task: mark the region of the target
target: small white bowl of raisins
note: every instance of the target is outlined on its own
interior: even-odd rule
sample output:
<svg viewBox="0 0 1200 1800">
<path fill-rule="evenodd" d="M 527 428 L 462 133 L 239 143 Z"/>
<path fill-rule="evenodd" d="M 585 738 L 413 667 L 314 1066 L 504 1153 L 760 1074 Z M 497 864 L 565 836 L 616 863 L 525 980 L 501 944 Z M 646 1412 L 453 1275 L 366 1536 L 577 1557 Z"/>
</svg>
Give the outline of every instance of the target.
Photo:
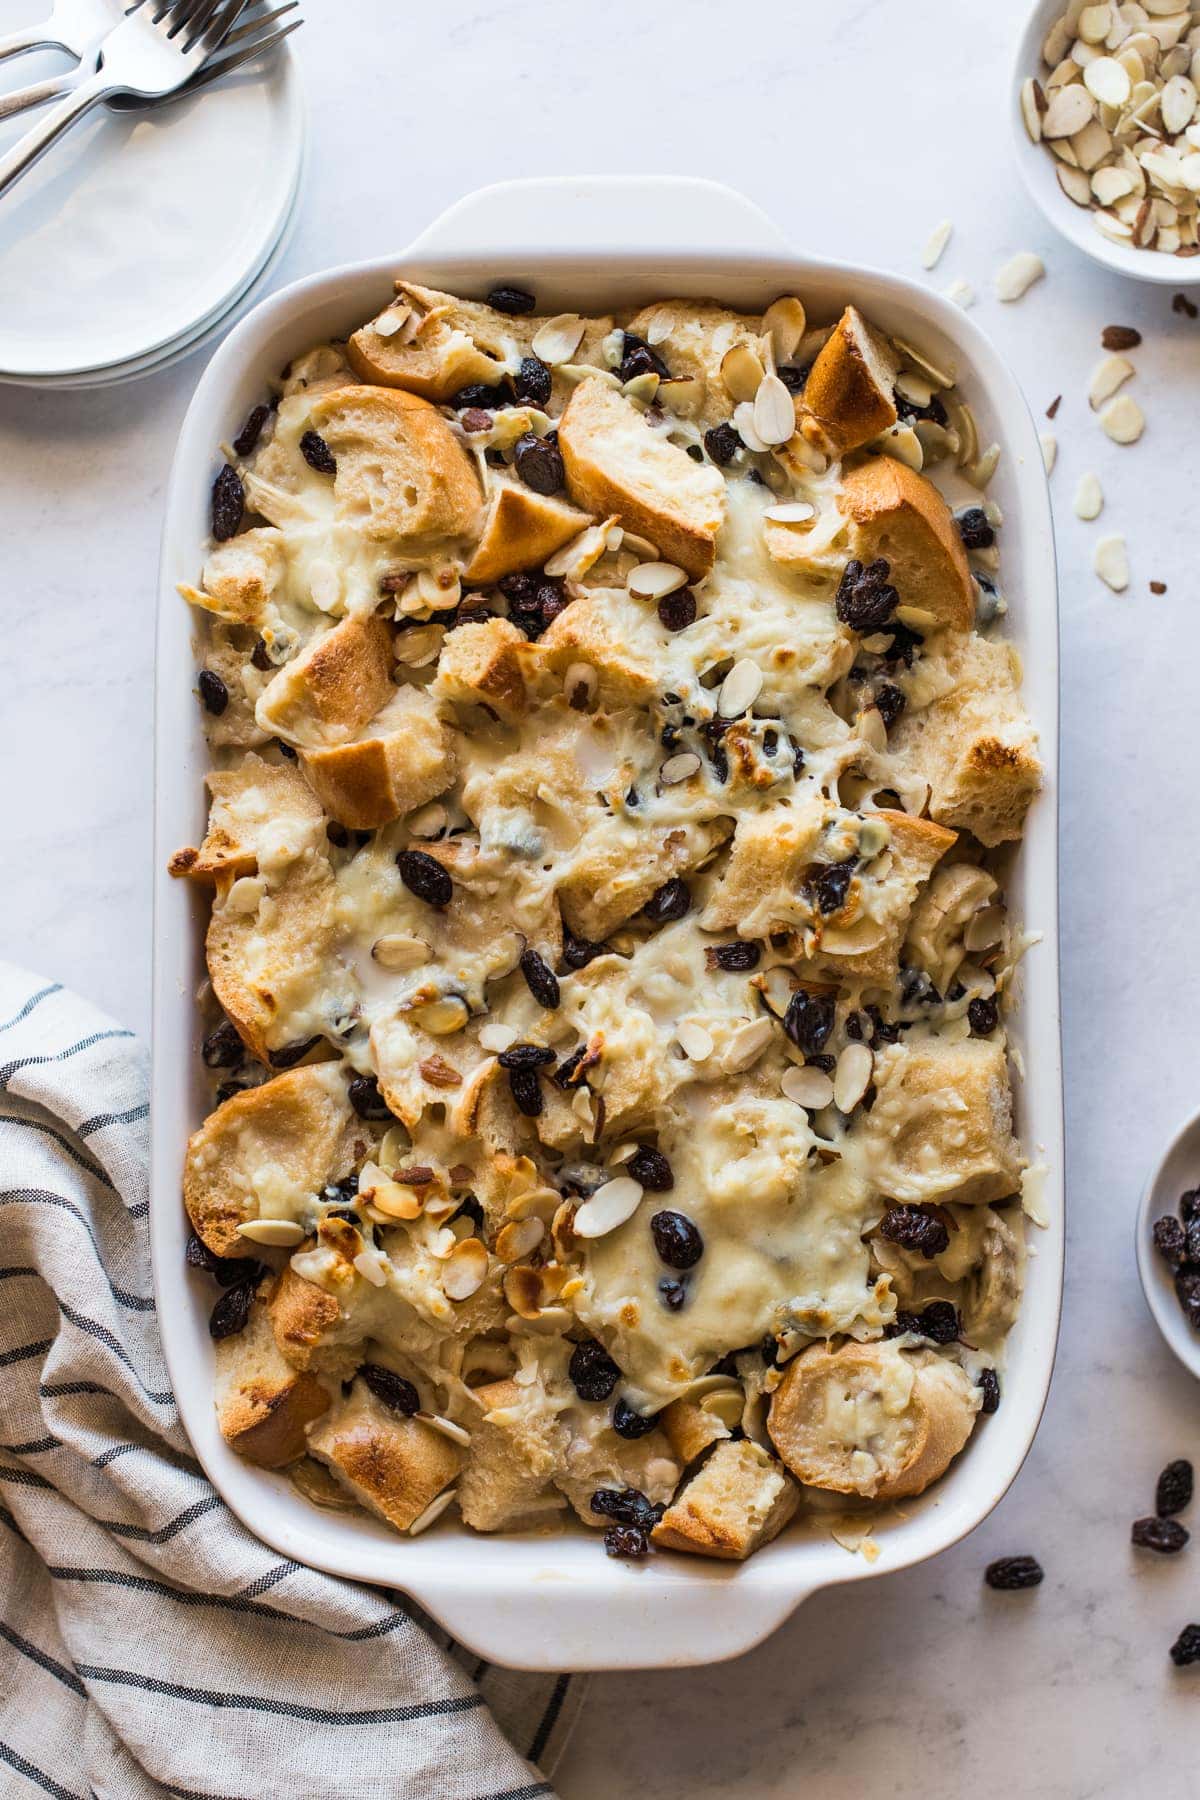
<svg viewBox="0 0 1200 1800">
<path fill-rule="evenodd" d="M 1136 1249 L 1139 1274 L 1147 1302 L 1167 1345 L 1190 1372 L 1200 1377 L 1200 1113 L 1188 1120 L 1176 1134 L 1144 1190 L 1137 1216 Z"/>
</svg>

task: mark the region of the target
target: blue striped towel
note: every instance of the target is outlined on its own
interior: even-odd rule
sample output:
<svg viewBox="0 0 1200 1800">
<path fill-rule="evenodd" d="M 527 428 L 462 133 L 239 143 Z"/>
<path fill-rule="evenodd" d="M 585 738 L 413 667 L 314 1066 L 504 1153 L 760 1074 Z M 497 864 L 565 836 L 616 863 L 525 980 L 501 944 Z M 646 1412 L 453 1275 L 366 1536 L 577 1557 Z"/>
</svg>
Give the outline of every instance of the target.
<svg viewBox="0 0 1200 1800">
<path fill-rule="evenodd" d="M 40 1791 L 67 1800 L 140 1800 L 163 1793 L 206 1800 L 319 1800 L 332 1795 L 388 1800 L 527 1800 L 553 1793 L 548 1781 L 581 1698 L 578 1679 L 528 1676 L 477 1663 L 399 1594 L 324 1576 L 270 1552 L 226 1508 L 189 1452 L 162 1357 L 148 1269 L 147 1053 L 132 1035 L 59 986 L 0 963 L 0 1638 L 0 1794 Z"/>
</svg>

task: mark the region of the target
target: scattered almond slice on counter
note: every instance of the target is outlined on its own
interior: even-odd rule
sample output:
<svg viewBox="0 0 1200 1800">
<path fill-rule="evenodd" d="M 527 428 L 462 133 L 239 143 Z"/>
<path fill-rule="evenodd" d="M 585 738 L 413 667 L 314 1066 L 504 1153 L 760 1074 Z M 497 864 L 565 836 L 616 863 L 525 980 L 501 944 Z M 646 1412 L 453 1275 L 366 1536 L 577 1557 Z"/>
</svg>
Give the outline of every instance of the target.
<svg viewBox="0 0 1200 1800">
<path fill-rule="evenodd" d="M 1121 593 L 1129 586 L 1130 573 L 1125 539 L 1120 534 L 1099 539 L 1094 550 L 1094 568 L 1097 575 L 1113 592 Z"/>
<path fill-rule="evenodd" d="M 1100 422 L 1107 436 L 1113 441 L 1121 445 L 1127 445 L 1137 442 L 1143 433 L 1145 422 L 1141 409 L 1131 396 L 1122 394 L 1108 403 L 1100 413 Z"/>
<path fill-rule="evenodd" d="M 1103 507 L 1103 495 L 1100 482 L 1094 473 L 1085 473 L 1078 481 L 1073 504 L 1076 516 L 1082 520 L 1090 521 L 1098 517 Z"/>
<path fill-rule="evenodd" d="M 995 286 L 998 297 L 1002 302 L 1011 303 L 1021 298 L 1033 284 L 1044 275 L 1045 271 L 1041 258 L 1034 253 L 1023 251 L 1016 254 L 999 270 L 995 278 Z"/>
<path fill-rule="evenodd" d="M 965 310 L 974 304 L 975 294 L 970 284 L 961 279 L 955 279 L 945 291 L 945 297 Z"/>
<path fill-rule="evenodd" d="M 1056 437 L 1049 433 L 1041 433 L 1039 437 L 1045 473 L 1049 476 L 1053 471 L 1056 464 L 1058 446 Z"/>
<path fill-rule="evenodd" d="M 1126 357 L 1110 353 L 1094 368 L 1089 385 L 1089 403 L 1093 410 L 1099 409 L 1135 372 L 1134 366 Z"/>
<path fill-rule="evenodd" d="M 931 270 L 937 265 L 949 242 L 953 229 L 952 221 L 944 219 L 937 225 L 927 241 L 922 252 L 922 266 L 927 270 Z"/>
</svg>

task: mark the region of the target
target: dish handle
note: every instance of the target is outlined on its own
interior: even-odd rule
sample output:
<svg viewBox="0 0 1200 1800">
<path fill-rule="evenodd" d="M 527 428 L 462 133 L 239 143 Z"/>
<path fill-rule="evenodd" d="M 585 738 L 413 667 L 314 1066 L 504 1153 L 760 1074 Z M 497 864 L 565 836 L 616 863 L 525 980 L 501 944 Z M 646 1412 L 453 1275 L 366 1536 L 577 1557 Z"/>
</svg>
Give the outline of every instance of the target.
<svg viewBox="0 0 1200 1800">
<path fill-rule="evenodd" d="M 407 255 L 495 255 L 508 266 L 525 250 L 544 258 L 550 246 L 555 257 L 594 256 L 601 246 L 627 256 L 669 254 L 777 256 L 794 253 L 783 233 L 760 207 L 732 188 L 718 182 L 694 177 L 562 176 L 513 180 L 475 190 L 446 209 L 410 246 Z"/>
</svg>

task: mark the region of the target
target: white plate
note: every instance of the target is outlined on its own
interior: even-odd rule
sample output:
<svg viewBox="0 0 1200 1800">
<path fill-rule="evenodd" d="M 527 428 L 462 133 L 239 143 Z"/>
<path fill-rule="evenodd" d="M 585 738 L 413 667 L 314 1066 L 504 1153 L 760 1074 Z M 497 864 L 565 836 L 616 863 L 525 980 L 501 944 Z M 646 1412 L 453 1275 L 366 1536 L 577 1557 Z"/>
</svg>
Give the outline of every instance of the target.
<svg viewBox="0 0 1200 1800">
<path fill-rule="evenodd" d="M 0 204 L 0 379 L 23 380 L 75 376 L 155 359 L 154 352 L 194 335 L 248 288 L 281 235 L 294 199 L 303 146 L 304 114 L 300 77 L 288 43 L 263 68 L 232 77 L 185 101 L 133 115 L 103 110 L 68 134 Z M 34 79 L 41 57 L 1 65 L 6 88 Z M 18 24 L 24 0 L 0 0 L 0 31 Z M 5 125 L 0 147 L 12 142 L 33 114 Z"/>
<path fill-rule="evenodd" d="M 306 279 L 258 304 L 214 352 L 181 430 L 166 511 L 157 635 L 156 826 L 151 1237 L 162 1337 L 180 1413 L 199 1459 L 233 1511 L 282 1555 L 349 1578 L 399 1586 L 479 1655 L 510 1665 L 545 1669 L 678 1666 L 714 1661 L 750 1650 L 817 1588 L 899 1570 L 943 1549 L 980 1523 L 1011 1483 L 1033 1438 L 1048 1388 L 1057 1330 L 1063 1257 L 1062 1132 L 1056 930 L 1057 598 L 1048 490 L 1034 424 L 1014 379 L 973 320 L 954 305 L 902 278 L 795 253 L 759 210 L 716 183 L 678 179 L 565 178 L 494 186 L 459 203 L 405 251 Z M 183 1264 L 186 1223 L 179 1190 L 184 1141 L 207 1109 L 194 994 L 204 972 L 202 895 L 165 873 L 168 854 L 203 831 L 203 775 L 209 766 L 199 707 L 181 702 L 194 680 L 193 622 L 174 585 L 199 573 L 208 539 L 210 491 L 219 451 L 282 365 L 302 349 L 371 315 L 386 302 L 398 271 L 419 282 L 480 296 L 498 279 L 530 283 L 548 312 L 574 305 L 593 312 L 673 293 L 758 309 L 781 293 L 800 292 L 815 317 L 831 317 L 852 297 L 883 327 L 955 362 L 985 443 L 996 440 L 1004 451 L 991 491 L 1003 509 L 1008 632 L 1024 660 L 1026 699 L 1041 736 L 1047 778 L 1006 886 L 1014 915 L 1045 934 L 1023 963 L 1022 1000 L 1012 1026 L 1028 1076 L 1014 1080 L 1022 1140 L 1047 1171 L 1043 1194 L 1049 1222 L 1029 1263 L 1024 1304 L 1009 1341 L 1003 1403 L 942 1481 L 878 1528 L 879 1561 L 848 1553 L 818 1527 L 790 1529 L 742 1566 L 662 1554 L 636 1566 L 608 1559 L 591 1531 L 481 1536 L 447 1521 L 411 1541 L 373 1519 L 319 1512 L 285 1478 L 248 1465 L 227 1446 L 216 1424 L 205 1284 Z"/>
</svg>

